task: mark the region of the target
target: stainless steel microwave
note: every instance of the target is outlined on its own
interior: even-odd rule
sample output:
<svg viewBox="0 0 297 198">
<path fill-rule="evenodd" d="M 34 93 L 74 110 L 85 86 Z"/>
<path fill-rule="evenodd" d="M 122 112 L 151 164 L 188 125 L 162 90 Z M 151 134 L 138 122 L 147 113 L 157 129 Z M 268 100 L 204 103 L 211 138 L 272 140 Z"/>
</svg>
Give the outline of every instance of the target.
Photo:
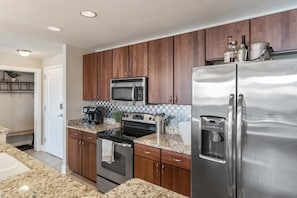
<svg viewBox="0 0 297 198">
<path fill-rule="evenodd" d="M 147 77 L 137 77 L 133 78 L 129 78 L 111 79 L 110 86 L 110 101 L 115 104 L 126 105 L 137 105 L 135 106 L 145 105 L 147 102 Z"/>
</svg>

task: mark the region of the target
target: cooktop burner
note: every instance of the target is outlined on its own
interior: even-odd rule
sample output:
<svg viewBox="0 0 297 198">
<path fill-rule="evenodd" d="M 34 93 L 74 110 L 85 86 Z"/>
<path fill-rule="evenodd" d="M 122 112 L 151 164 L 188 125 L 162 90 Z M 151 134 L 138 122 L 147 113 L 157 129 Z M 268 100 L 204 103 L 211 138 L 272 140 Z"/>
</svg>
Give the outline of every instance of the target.
<svg viewBox="0 0 297 198">
<path fill-rule="evenodd" d="M 113 129 L 102 132 L 97 133 L 97 137 L 110 140 L 121 143 L 125 142 L 126 143 L 133 144 L 133 140 L 137 138 L 141 137 L 154 133 L 155 131 L 136 128 L 124 127 L 120 127 L 122 128 Z"/>
</svg>

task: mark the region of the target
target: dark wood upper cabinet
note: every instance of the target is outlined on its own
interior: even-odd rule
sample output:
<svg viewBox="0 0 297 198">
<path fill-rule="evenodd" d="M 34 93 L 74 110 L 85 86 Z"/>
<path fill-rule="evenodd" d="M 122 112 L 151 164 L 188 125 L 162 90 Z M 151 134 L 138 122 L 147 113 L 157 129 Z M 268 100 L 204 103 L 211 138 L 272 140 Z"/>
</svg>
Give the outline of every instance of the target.
<svg viewBox="0 0 297 198">
<path fill-rule="evenodd" d="M 297 9 L 293 10 L 265 16 L 256 18 L 250 20 L 251 26 L 251 43 L 262 42 L 269 42 L 274 51 L 278 51 L 289 50 L 297 49 Z"/>
<path fill-rule="evenodd" d="M 108 50 L 108 51 L 99 52 L 97 55 L 98 75 L 98 100 L 103 101 L 109 101 L 110 99 L 110 80 L 113 76 L 113 54 L 112 50 Z"/>
<path fill-rule="evenodd" d="M 97 54 L 95 53 L 91 53 L 93 54 L 88 54 L 83 56 L 83 99 L 86 100 L 95 100 L 97 95 Z"/>
<path fill-rule="evenodd" d="M 148 84 L 148 102 L 154 104 L 165 103 L 163 104 L 169 103 L 173 103 L 173 45 L 173 37 L 167 37 L 169 38 L 160 39 L 149 42 L 149 58 L 148 79 L 149 77 Z"/>
<path fill-rule="evenodd" d="M 129 46 L 129 64 L 128 75 L 129 77 L 148 76 L 148 42 L 143 42 L 145 43 L 141 43 Z"/>
<path fill-rule="evenodd" d="M 191 105 L 192 81 L 192 67 L 198 65 L 198 31 L 180 35 L 174 36 L 174 95 L 173 99 L 175 104 L 186 104 Z"/>
<path fill-rule="evenodd" d="M 249 34 L 249 20 L 244 20 L 246 21 L 242 21 L 228 24 L 215 27 L 206 29 L 206 44 L 205 42 L 206 50 L 206 60 L 208 61 L 219 60 L 223 60 L 224 54 L 225 49 L 226 50 L 227 46 L 228 36 L 232 36 L 232 40 L 239 42 L 237 43 L 241 43 L 241 36 L 244 35 L 246 36 L 246 42 L 249 46 L 250 41 L 249 40 L 250 35 Z"/>
<path fill-rule="evenodd" d="M 127 45 L 126 47 L 124 47 L 113 49 L 113 78 L 121 78 L 128 77 L 128 55 L 129 49 Z"/>
</svg>

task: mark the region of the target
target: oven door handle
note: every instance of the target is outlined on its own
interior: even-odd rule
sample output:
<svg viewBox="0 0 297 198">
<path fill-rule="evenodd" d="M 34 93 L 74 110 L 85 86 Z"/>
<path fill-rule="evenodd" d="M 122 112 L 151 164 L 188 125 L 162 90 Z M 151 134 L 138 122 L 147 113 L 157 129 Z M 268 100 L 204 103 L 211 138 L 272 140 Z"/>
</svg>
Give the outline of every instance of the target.
<svg viewBox="0 0 297 198">
<path fill-rule="evenodd" d="M 116 145 L 123 147 L 132 147 L 132 145 L 130 144 L 121 143 L 115 142 L 113 140 L 113 144 Z"/>
</svg>

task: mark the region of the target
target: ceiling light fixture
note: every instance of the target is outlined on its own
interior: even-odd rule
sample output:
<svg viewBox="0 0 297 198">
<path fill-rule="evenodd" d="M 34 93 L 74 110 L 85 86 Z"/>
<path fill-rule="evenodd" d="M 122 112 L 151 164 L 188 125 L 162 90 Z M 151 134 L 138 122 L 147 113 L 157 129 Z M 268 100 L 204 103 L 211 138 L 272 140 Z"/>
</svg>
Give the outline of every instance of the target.
<svg viewBox="0 0 297 198">
<path fill-rule="evenodd" d="M 47 29 L 51 31 L 58 32 L 62 31 L 62 29 L 54 26 L 48 26 Z"/>
<path fill-rule="evenodd" d="M 21 49 L 17 49 L 17 52 L 22 56 L 29 56 L 30 55 L 32 51 L 30 50 Z"/>
<path fill-rule="evenodd" d="M 84 10 L 80 12 L 81 15 L 85 17 L 92 18 L 96 17 L 97 15 L 97 13 L 89 10 Z"/>
</svg>

